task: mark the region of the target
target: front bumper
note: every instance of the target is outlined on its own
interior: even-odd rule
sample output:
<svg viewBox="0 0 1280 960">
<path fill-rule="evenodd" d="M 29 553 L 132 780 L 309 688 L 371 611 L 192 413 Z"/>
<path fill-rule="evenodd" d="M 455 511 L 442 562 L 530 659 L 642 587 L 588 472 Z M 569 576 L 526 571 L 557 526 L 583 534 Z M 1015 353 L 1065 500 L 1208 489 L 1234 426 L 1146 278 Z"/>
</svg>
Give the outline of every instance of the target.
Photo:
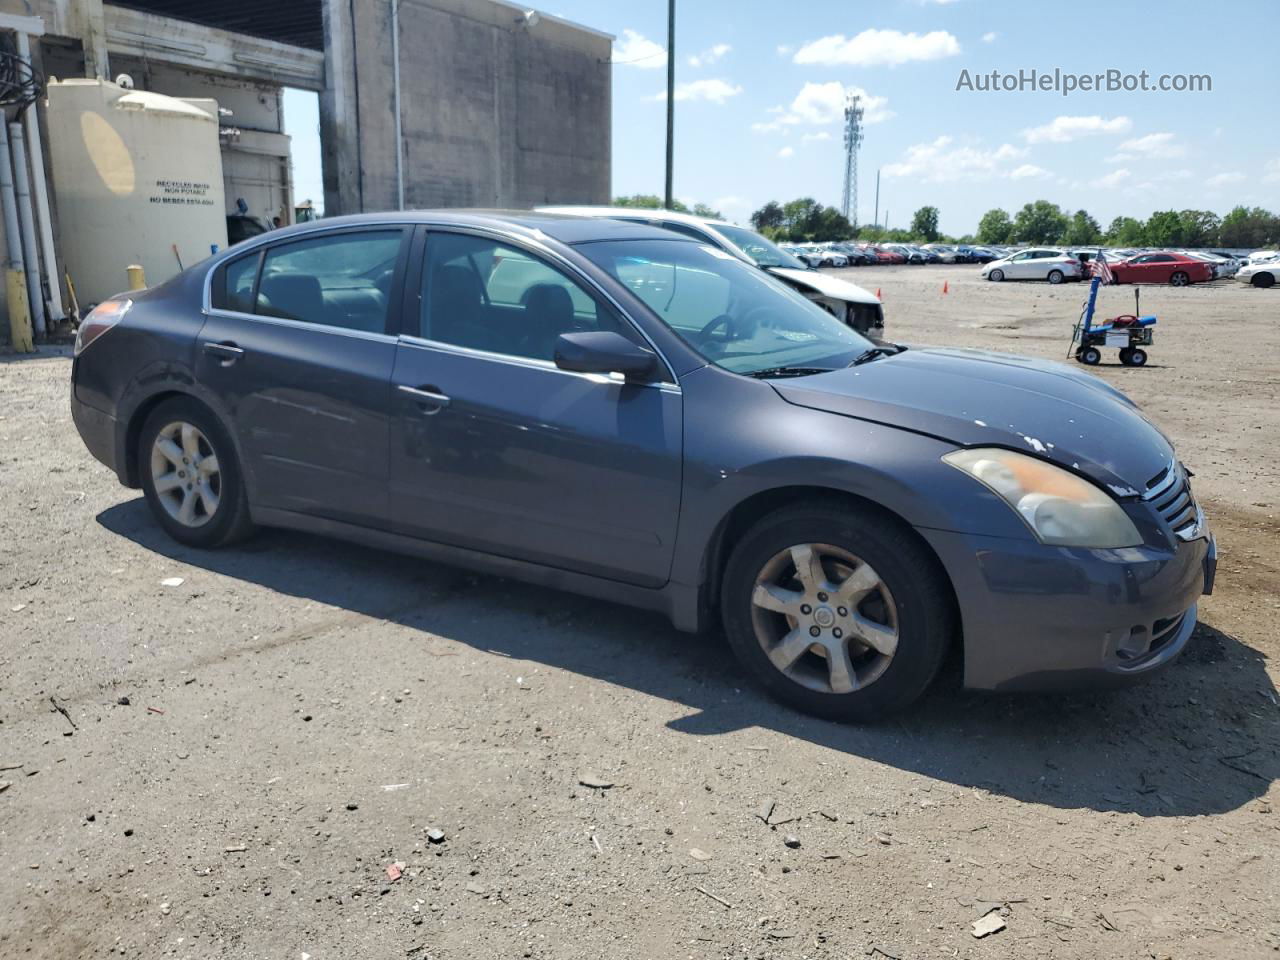
<svg viewBox="0 0 1280 960">
<path fill-rule="evenodd" d="M 1175 550 L 1140 547 L 1112 550 L 1091 550 L 1045 546 L 1033 540 L 1016 540 L 920 529 L 950 574 L 959 606 L 964 636 L 965 686 L 996 690 L 1060 690 L 1119 685 L 1148 676 L 1171 663 L 1181 653 L 1195 628 L 1198 597 L 1211 591 L 1216 570 L 1216 546 L 1212 536 L 1178 544 Z"/>
</svg>

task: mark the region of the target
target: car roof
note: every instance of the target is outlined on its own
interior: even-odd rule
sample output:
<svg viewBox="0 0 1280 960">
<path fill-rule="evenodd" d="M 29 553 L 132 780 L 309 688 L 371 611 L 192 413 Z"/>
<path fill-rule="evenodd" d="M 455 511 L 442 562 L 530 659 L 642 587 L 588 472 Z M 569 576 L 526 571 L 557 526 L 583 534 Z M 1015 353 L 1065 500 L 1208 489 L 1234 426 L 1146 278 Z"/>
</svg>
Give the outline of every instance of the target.
<svg viewBox="0 0 1280 960">
<path fill-rule="evenodd" d="M 442 209 L 436 210 L 389 211 L 327 218 L 269 232 L 266 236 L 277 238 L 344 226 L 369 226 L 387 223 L 419 223 L 443 226 L 463 226 L 503 228 L 532 239 L 547 237 L 565 244 L 572 244 L 605 240 L 684 239 L 668 231 L 647 225 L 538 211 L 489 209 Z"/>
<path fill-rule="evenodd" d="M 560 214 L 581 217 L 606 218 L 615 217 L 625 217 L 630 218 L 641 217 L 652 220 L 682 223 L 695 226 L 734 226 L 726 221 L 659 208 L 650 208 L 611 206 L 574 205 L 550 205 L 536 208 L 535 213 Z"/>
</svg>

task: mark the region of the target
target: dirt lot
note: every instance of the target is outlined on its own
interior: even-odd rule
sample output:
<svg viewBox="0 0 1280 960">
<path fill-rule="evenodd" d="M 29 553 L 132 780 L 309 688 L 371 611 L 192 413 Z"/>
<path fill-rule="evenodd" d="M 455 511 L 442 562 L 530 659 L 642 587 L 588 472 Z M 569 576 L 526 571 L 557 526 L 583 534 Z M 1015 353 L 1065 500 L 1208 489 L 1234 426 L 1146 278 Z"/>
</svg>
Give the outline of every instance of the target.
<svg viewBox="0 0 1280 960">
<path fill-rule="evenodd" d="M 745 684 L 719 639 L 681 636 L 655 616 L 300 535 L 268 532 L 240 548 L 207 554 L 178 547 L 157 532 L 138 493 L 124 489 L 83 450 L 68 415 L 66 355 L 0 359 L 0 774 L 0 957 L 438 958 L 1201 958 L 1275 957 L 1280 937 L 1280 696 L 1276 695 L 1280 572 L 1280 292 L 1221 285 L 1144 291 L 1143 308 L 1161 316 L 1149 368 L 1102 367 L 1099 374 L 1136 397 L 1179 446 L 1217 531 L 1223 556 L 1217 593 L 1202 605 L 1202 626 L 1183 660 L 1151 684 L 1103 697 L 1008 698 L 963 693 L 949 674 L 918 711 L 874 728 L 842 728 L 785 711 Z M 1083 287 L 981 283 L 973 267 L 896 267 L 844 271 L 883 296 L 893 338 L 1063 356 Z M 977 941 L 969 925 L 996 907 L 1006 929 Z M 1105 291 L 1103 314 L 1129 312 L 1131 288 Z"/>
</svg>

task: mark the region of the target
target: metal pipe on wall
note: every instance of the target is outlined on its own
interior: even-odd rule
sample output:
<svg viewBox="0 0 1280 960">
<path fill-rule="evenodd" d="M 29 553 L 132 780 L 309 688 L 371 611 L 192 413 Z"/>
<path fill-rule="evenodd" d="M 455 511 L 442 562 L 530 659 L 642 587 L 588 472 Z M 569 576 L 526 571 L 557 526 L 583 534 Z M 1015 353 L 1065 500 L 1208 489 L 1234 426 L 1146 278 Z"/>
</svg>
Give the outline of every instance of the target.
<svg viewBox="0 0 1280 960">
<path fill-rule="evenodd" d="M 397 209 L 404 211 L 404 188 L 401 96 L 399 26 L 399 12 L 400 0 L 389 0 L 391 17 L 393 68 L 393 87 L 397 190 Z"/>
<path fill-rule="evenodd" d="M 6 242 L 8 267 L 23 270 L 23 256 L 12 170 L 11 165 L 7 162 L 10 155 L 10 149 L 7 124 L 0 123 L 0 204 L 3 208 L 3 218 Z"/>
<path fill-rule="evenodd" d="M 47 331 L 45 308 L 42 294 L 34 217 L 32 206 L 24 133 L 22 123 L 16 121 L 9 124 L 10 153 L 12 157 L 15 192 L 30 306 L 33 331 L 37 338 L 43 338 Z"/>
<path fill-rule="evenodd" d="M 33 193 L 35 201 L 35 210 L 38 220 L 40 244 L 48 283 L 49 303 L 54 321 L 63 319 L 66 315 L 62 300 L 61 287 L 55 252 L 41 137 L 41 130 L 37 104 L 32 103 L 23 114 L 29 148 Z M 19 55 L 34 69 L 32 62 L 29 35 L 24 32 L 17 32 L 17 47 Z"/>
</svg>

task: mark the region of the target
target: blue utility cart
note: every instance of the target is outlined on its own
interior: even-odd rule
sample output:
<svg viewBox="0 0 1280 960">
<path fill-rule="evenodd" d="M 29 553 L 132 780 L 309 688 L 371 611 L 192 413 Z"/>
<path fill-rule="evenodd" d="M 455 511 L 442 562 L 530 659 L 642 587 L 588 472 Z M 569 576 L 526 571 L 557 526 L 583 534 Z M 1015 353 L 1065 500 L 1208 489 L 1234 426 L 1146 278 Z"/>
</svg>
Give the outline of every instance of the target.
<svg viewBox="0 0 1280 960">
<path fill-rule="evenodd" d="M 1102 359 L 1101 348 L 1119 348 L 1119 359 L 1123 365 L 1139 367 L 1147 364 L 1148 356 L 1146 349 L 1153 341 L 1153 328 L 1157 321 L 1154 315 L 1140 316 L 1139 290 L 1135 288 L 1135 310 L 1133 314 L 1119 316 L 1094 325 L 1093 320 L 1098 290 L 1102 282 L 1102 277 L 1094 276 L 1091 281 L 1088 297 L 1079 320 L 1074 328 L 1069 355 L 1073 354 L 1077 361 L 1087 365 L 1098 365 Z"/>
</svg>

